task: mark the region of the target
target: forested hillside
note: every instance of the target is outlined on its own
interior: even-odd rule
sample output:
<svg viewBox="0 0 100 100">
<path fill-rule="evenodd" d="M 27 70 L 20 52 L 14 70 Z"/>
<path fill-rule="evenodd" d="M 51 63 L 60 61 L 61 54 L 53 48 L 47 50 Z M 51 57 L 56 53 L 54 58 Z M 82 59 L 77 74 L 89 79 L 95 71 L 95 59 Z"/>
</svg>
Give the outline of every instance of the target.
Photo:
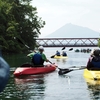
<svg viewBox="0 0 100 100">
<path fill-rule="evenodd" d="M 44 21 L 39 17 L 38 17 L 37 13 L 37 9 L 36 7 L 32 7 L 30 4 L 30 2 L 33 0 L 0 0 L 0 50 L 1 48 L 2 52 L 13 53 L 19 53 L 24 52 L 28 50 L 26 46 L 24 44 L 28 45 L 31 49 L 35 49 L 34 48 L 36 45 L 36 37 L 37 39 L 40 33 L 41 35 L 40 30 L 40 29 L 44 27 L 45 23 L 45 21 Z"/>
</svg>

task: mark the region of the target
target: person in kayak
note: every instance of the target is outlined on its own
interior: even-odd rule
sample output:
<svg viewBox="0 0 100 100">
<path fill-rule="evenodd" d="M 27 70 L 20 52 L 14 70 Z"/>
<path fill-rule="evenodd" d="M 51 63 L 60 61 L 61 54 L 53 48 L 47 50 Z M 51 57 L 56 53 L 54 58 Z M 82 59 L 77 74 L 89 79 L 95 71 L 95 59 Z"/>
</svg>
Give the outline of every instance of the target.
<svg viewBox="0 0 100 100">
<path fill-rule="evenodd" d="M 5 88 L 8 82 L 10 75 L 10 67 L 6 61 L 5 61 L 1 55 L 1 50 L 0 52 L 0 93 L 1 91 L 2 93 Z"/>
<path fill-rule="evenodd" d="M 62 53 L 62 56 L 67 56 L 67 54 L 64 50 Z"/>
<path fill-rule="evenodd" d="M 87 65 L 87 69 L 90 70 L 100 70 L 100 50 L 99 49 L 95 49 L 92 53 L 90 57 L 89 58 Z"/>
<path fill-rule="evenodd" d="M 44 66 L 44 62 L 47 61 L 45 62 L 50 62 L 47 58 L 45 54 L 44 53 L 43 54 L 44 50 L 43 46 L 41 46 L 38 48 L 38 52 L 37 53 L 35 52 L 32 57 L 32 62 L 34 65 L 35 66 Z"/>
<path fill-rule="evenodd" d="M 58 56 L 60 56 L 60 52 L 57 50 L 55 55 Z"/>
</svg>

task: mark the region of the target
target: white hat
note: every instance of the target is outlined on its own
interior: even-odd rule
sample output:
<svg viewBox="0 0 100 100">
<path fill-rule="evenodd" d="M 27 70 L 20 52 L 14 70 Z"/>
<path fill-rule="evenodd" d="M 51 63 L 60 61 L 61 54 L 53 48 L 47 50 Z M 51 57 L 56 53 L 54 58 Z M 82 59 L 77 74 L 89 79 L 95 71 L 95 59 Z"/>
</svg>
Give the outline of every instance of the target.
<svg viewBox="0 0 100 100">
<path fill-rule="evenodd" d="M 44 50 L 43 46 L 39 46 L 38 50 L 39 49 L 40 50 Z"/>
</svg>

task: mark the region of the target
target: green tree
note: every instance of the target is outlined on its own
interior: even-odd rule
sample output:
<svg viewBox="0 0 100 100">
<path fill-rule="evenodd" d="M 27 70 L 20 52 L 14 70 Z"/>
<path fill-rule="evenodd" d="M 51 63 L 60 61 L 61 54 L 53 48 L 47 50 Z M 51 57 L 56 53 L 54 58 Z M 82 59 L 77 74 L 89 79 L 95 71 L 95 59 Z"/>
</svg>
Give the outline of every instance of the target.
<svg viewBox="0 0 100 100">
<path fill-rule="evenodd" d="M 24 45 L 22 45 L 22 43 L 16 40 L 18 39 L 29 46 L 33 50 L 36 45 L 36 37 L 37 39 L 40 33 L 41 35 L 40 30 L 40 29 L 44 27 L 45 23 L 42 19 L 37 16 L 37 9 L 36 7 L 32 7 L 30 4 L 32 0 L 7 0 L 3 1 L 5 0 L 0 0 L 0 22 L 1 20 L 0 27 L 0 44 L 1 42 L 0 47 L 1 47 L 3 51 L 10 52 L 16 52 L 25 51 L 26 49 Z"/>
<path fill-rule="evenodd" d="M 98 40 L 98 46 L 100 49 L 100 37 Z"/>
</svg>

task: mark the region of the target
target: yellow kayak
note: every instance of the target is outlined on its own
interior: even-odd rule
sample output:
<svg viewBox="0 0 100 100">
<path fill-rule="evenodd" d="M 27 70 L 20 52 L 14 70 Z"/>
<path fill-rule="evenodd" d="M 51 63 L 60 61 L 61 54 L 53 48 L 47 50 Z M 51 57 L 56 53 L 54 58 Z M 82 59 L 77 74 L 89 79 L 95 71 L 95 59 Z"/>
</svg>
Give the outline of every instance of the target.
<svg viewBox="0 0 100 100">
<path fill-rule="evenodd" d="M 84 74 L 83 75 L 85 79 L 96 80 L 100 80 L 100 70 L 97 71 L 84 69 Z"/>
<path fill-rule="evenodd" d="M 85 79 L 86 83 L 89 85 L 100 85 L 100 80 L 93 80 L 86 78 Z"/>
<path fill-rule="evenodd" d="M 57 59 L 63 59 L 61 58 L 65 59 L 69 57 L 65 56 L 56 56 L 55 54 L 54 58 Z"/>
</svg>

